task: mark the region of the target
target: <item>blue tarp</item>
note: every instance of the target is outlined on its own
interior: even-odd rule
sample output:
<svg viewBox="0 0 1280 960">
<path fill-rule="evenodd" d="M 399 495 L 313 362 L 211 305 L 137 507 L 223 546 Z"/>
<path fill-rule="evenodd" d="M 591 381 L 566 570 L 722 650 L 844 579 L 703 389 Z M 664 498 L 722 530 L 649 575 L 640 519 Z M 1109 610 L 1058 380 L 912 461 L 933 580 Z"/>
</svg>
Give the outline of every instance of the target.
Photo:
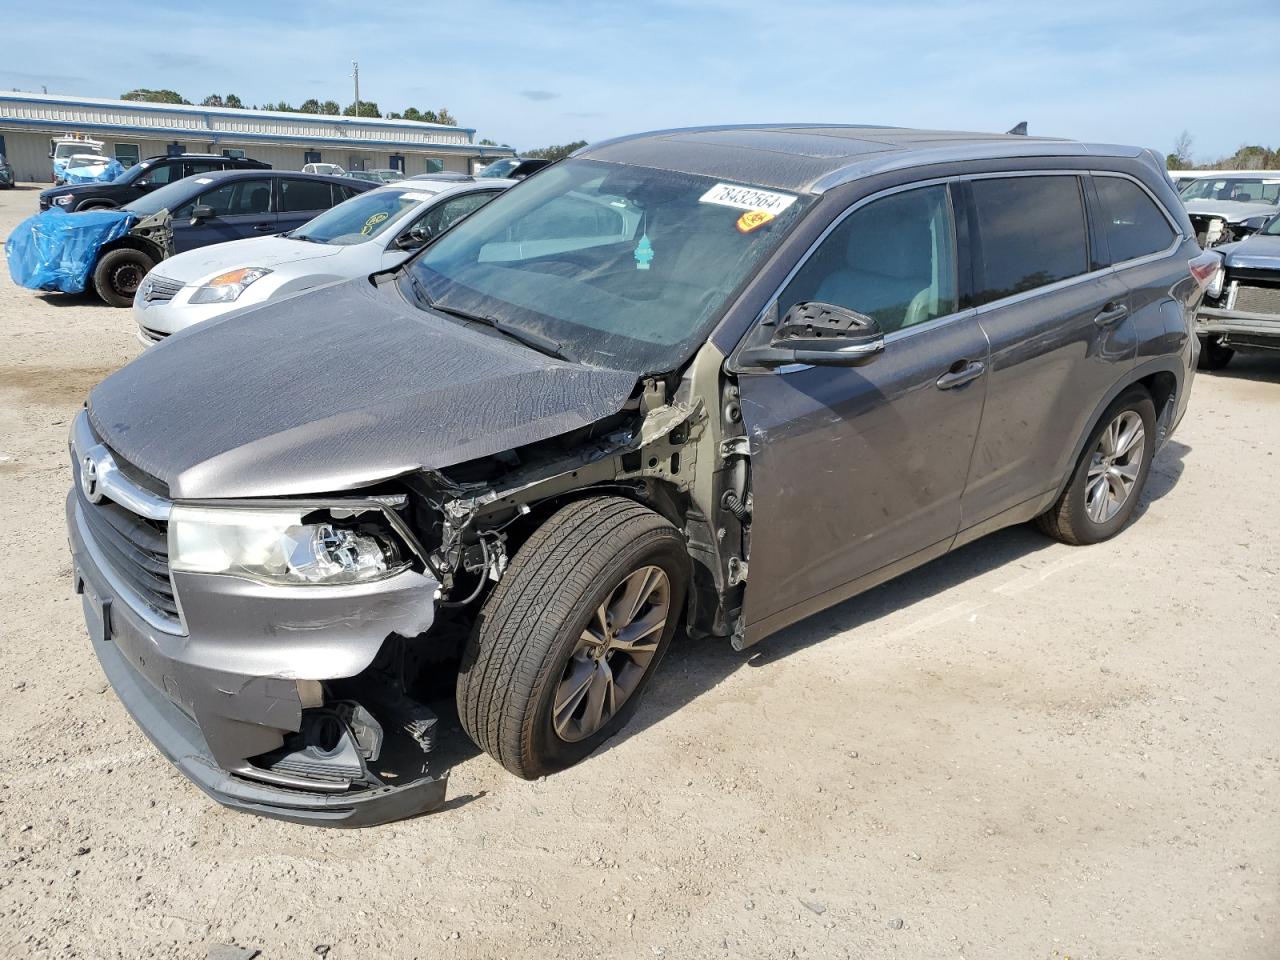
<svg viewBox="0 0 1280 960">
<path fill-rule="evenodd" d="M 11 233 L 5 244 L 5 252 L 10 274 L 16 284 L 32 289 L 76 293 L 84 291 L 101 246 L 124 235 L 138 219 L 137 215 L 119 210 L 103 210 L 69 213 L 55 207 L 23 220 Z"/>
<path fill-rule="evenodd" d="M 103 167 L 94 166 L 90 167 L 66 168 L 62 175 L 66 184 L 72 185 L 96 182 L 112 182 L 124 173 L 124 168 L 121 163 L 113 158 L 107 158 Z M 100 171 L 95 176 L 94 171 Z"/>
</svg>

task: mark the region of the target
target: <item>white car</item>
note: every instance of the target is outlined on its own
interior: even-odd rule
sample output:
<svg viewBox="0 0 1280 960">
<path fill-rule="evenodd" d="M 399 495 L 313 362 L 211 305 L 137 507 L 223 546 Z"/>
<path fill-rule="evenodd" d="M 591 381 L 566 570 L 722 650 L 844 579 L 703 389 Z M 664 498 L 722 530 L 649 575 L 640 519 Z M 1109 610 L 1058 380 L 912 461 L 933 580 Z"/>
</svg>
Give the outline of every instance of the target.
<svg viewBox="0 0 1280 960">
<path fill-rule="evenodd" d="M 245 307 L 279 299 L 333 281 L 350 279 L 397 266 L 421 247 L 517 181 L 493 179 L 476 182 L 402 182 L 362 193 L 328 210 L 294 230 L 281 234 L 215 244 L 173 256 L 159 263 L 140 284 L 133 306 L 140 341 L 149 345 L 190 326 Z"/>
<path fill-rule="evenodd" d="M 335 176 L 341 176 L 346 172 L 342 166 L 338 164 L 321 162 L 306 163 L 300 172 L 315 174 Z"/>
</svg>

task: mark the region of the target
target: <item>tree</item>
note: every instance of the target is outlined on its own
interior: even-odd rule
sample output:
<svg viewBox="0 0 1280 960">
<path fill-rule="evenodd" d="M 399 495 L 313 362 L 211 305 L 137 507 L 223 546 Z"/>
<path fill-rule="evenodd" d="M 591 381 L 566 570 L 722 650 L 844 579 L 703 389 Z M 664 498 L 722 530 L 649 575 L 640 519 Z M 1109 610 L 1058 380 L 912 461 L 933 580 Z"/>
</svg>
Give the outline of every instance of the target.
<svg viewBox="0 0 1280 960">
<path fill-rule="evenodd" d="M 1192 166 L 1192 149 L 1194 141 L 1189 132 L 1185 130 L 1175 140 L 1173 150 L 1166 158 L 1168 169 L 1185 169 Z"/>
<path fill-rule="evenodd" d="M 175 91 L 167 89 L 161 89 L 137 88 L 122 95 L 120 99 L 129 101 L 142 102 L 151 102 L 190 105 L 190 101 L 185 99 Z"/>
<path fill-rule="evenodd" d="M 324 115 L 340 115 L 341 109 L 337 102 L 330 100 L 325 100 L 320 106 L 319 112 Z"/>
<path fill-rule="evenodd" d="M 359 117 L 381 118 L 382 115 L 378 108 L 376 102 L 368 101 L 360 101 Z M 356 116 L 355 105 L 354 104 L 346 106 L 342 111 L 342 115 L 347 116 Z"/>
<path fill-rule="evenodd" d="M 302 103 L 298 108 L 298 112 L 310 114 L 317 114 L 321 113 L 321 106 L 318 100 L 314 98 L 309 98 Z"/>
<path fill-rule="evenodd" d="M 442 107 L 436 114 L 434 122 L 445 125 L 456 126 L 458 121 L 451 115 L 447 109 Z"/>
<path fill-rule="evenodd" d="M 264 104 L 261 108 L 262 110 L 278 112 L 298 112 L 297 109 L 287 102 L 282 100 L 274 104 Z"/>
<path fill-rule="evenodd" d="M 487 138 L 483 138 L 478 141 L 478 145 L 485 146 L 498 146 L 497 142 Z"/>
<path fill-rule="evenodd" d="M 200 105 L 208 107 L 225 107 L 225 102 L 221 95 L 215 94 L 211 94 L 202 100 Z"/>
<path fill-rule="evenodd" d="M 240 98 L 236 95 L 232 94 L 228 94 L 225 99 L 224 104 L 225 107 L 230 108 L 243 109 L 244 105 Z"/>
<path fill-rule="evenodd" d="M 520 155 L 531 158 L 543 158 L 555 161 L 564 158 L 576 150 L 586 145 L 587 141 L 583 140 L 561 145 L 552 146 L 525 151 Z"/>
</svg>

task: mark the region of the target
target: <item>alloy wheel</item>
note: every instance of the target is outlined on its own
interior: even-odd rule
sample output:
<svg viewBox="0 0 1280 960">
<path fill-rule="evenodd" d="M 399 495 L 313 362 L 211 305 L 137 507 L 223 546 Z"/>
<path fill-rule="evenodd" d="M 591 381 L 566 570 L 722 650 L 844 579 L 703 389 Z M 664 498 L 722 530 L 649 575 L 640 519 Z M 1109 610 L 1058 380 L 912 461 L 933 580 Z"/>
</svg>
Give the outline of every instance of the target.
<svg viewBox="0 0 1280 960">
<path fill-rule="evenodd" d="M 647 565 L 631 573 L 601 603 L 580 636 L 562 674 L 553 703 L 553 724 L 556 734 L 565 742 L 579 742 L 595 734 L 619 711 L 637 689 L 655 657 L 671 610 L 671 586 L 668 576 L 659 566 Z"/>
<path fill-rule="evenodd" d="M 1145 431 L 1141 416 L 1133 410 L 1124 410 L 1103 431 L 1091 456 L 1086 482 L 1085 511 L 1089 519 L 1096 524 L 1104 524 L 1114 518 L 1131 496 L 1142 466 L 1145 447 Z"/>
</svg>

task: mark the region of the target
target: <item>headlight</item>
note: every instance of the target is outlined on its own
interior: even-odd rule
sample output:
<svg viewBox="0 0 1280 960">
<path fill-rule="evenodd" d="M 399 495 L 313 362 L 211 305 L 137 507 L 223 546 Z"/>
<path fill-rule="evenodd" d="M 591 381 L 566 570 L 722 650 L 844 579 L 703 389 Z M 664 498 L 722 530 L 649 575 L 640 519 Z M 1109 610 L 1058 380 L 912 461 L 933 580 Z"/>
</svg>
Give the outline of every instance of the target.
<svg viewBox="0 0 1280 960">
<path fill-rule="evenodd" d="M 70 205 L 73 201 L 74 197 L 70 195 L 63 195 L 53 198 L 53 203 L 60 206 Z"/>
<path fill-rule="evenodd" d="M 378 509 L 329 509 L 312 507 L 226 508 L 174 505 L 169 520 L 169 557 L 172 570 L 240 576 L 264 582 L 293 585 L 355 583 L 377 579 L 404 568 L 399 538 L 391 530 L 385 516 Z"/>
<path fill-rule="evenodd" d="M 272 272 L 269 268 L 251 267 L 234 270 L 215 277 L 206 284 L 198 287 L 192 295 L 189 302 L 193 304 L 200 304 L 234 302 L 248 286 Z"/>
</svg>

